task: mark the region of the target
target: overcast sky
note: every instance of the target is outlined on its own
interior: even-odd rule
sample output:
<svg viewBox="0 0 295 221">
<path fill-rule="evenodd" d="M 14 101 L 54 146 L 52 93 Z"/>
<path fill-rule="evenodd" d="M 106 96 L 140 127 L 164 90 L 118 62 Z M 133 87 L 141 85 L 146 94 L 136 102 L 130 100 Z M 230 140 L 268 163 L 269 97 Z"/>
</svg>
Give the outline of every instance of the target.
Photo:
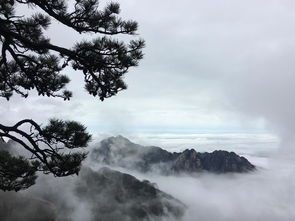
<svg viewBox="0 0 295 221">
<path fill-rule="evenodd" d="M 139 37 L 146 39 L 145 58 L 140 63 L 139 67 L 131 69 L 125 78 L 129 89 L 102 102 L 83 91 L 82 74 L 68 69 L 64 71 L 73 79 L 69 87 L 73 89 L 74 97 L 70 102 L 33 96 L 26 100 L 15 96 L 9 103 L 2 99 L 0 109 L 2 120 L 12 124 L 22 118 L 33 118 L 40 122 L 46 122 L 47 118 L 56 117 L 77 120 L 83 123 L 94 133 L 179 133 L 183 134 L 202 133 L 264 133 L 283 134 L 292 127 L 294 109 L 294 86 L 295 79 L 293 71 L 295 64 L 295 2 L 291 0 L 185 0 L 181 1 L 171 0 L 121 0 L 122 16 L 127 19 L 133 19 L 139 22 Z M 54 24 L 49 33 L 53 43 L 70 47 L 79 37 L 61 26 Z"/>
</svg>

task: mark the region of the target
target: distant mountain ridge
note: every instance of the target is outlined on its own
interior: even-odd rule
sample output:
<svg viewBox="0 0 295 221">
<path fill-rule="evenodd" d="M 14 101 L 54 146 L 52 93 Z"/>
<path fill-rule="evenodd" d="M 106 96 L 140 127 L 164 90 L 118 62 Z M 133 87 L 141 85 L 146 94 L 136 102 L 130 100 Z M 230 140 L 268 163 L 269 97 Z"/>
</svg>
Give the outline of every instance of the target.
<svg viewBox="0 0 295 221">
<path fill-rule="evenodd" d="M 143 172 L 157 170 L 161 173 L 167 174 L 180 173 L 208 172 L 219 173 L 237 172 L 238 173 L 249 172 L 254 170 L 255 166 L 248 161 L 245 157 L 240 156 L 235 153 L 221 150 L 217 150 L 211 153 L 205 152 L 201 153 L 193 149 L 187 149 L 182 152 L 174 152 L 172 153 L 159 147 L 151 146 L 143 146 L 133 143 L 125 137 L 119 135 L 119 136 L 107 138 L 101 141 L 97 147 L 91 152 L 91 158 L 97 162 L 113 166 L 118 166 L 130 169 L 134 169 Z"/>
</svg>

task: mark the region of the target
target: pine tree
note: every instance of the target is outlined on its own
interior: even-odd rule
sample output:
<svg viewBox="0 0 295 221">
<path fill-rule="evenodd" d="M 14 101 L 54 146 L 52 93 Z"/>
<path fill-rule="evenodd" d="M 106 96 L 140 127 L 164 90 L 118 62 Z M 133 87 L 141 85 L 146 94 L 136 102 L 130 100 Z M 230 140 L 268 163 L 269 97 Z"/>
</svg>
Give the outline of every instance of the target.
<svg viewBox="0 0 295 221">
<path fill-rule="evenodd" d="M 1 47 L 0 60 L 0 97 L 10 99 L 14 93 L 26 99 L 29 95 L 29 91 L 34 90 L 41 96 L 55 97 L 69 100 L 72 96 L 72 92 L 65 89 L 70 80 L 68 76 L 62 74 L 62 70 L 68 66 L 84 75 L 85 87 L 89 94 L 98 97 L 101 101 L 115 95 L 120 91 L 127 88 L 122 78 L 128 71 L 130 67 L 137 66 L 139 60 L 143 58 L 142 50 L 144 46 L 144 41 L 140 39 L 127 41 L 119 41 L 115 35 L 135 35 L 138 27 L 137 22 L 130 20 L 124 20 L 119 17 L 120 8 L 118 3 L 109 3 L 101 9 L 98 0 L 0 0 L 0 43 Z M 35 183 L 38 171 L 60 177 L 74 174 L 78 174 L 82 162 L 86 157 L 85 149 L 92 136 L 86 131 L 86 127 L 77 122 L 51 119 L 48 125 L 43 127 L 31 119 L 25 119 L 12 126 L 0 124 L 0 138 L 8 138 L 19 144 L 32 154 L 30 158 L 14 156 L 5 151 L 0 151 L 0 190 L 19 190 L 28 188 Z M 79 42 L 68 48 L 53 44 L 44 32 L 50 25 L 52 19 L 80 34 L 91 34 L 95 36 L 92 40 Z M 31 16 L 23 16 L 16 14 L 15 9 L 20 4 L 24 4 L 36 12 Z M 24 128 L 30 128 L 29 132 Z M 67 5 L 72 4 L 73 8 Z"/>
</svg>

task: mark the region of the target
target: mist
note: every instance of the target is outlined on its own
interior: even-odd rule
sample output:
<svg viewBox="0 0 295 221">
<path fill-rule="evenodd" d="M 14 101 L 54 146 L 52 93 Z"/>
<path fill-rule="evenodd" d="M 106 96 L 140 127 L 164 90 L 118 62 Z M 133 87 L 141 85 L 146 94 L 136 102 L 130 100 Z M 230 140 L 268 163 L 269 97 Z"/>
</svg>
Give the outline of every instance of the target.
<svg viewBox="0 0 295 221">
<path fill-rule="evenodd" d="M 175 196 L 189 205 L 188 212 L 183 220 L 188 221 L 194 220 L 194 216 L 198 220 L 246 220 L 294 220 L 295 215 L 293 207 L 295 201 L 295 197 L 292 191 L 294 188 L 294 181 L 290 180 L 290 175 L 294 175 L 294 171 L 281 174 L 282 171 L 276 170 L 280 175 L 274 175 L 274 171 L 270 172 L 258 172 L 254 174 L 242 176 L 219 176 L 205 175 L 195 179 L 187 177 L 179 179 L 172 178 L 156 180 L 161 188 L 168 192 L 172 192 L 181 188 L 181 191 L 176 191 Z M 168 186 L 166 182 L 171 183 Z"/>
<path fill-rule="evenodd" d="M 184 215 L 179 221 L 192 221 L 197 220 L 204 221 L 249 220 L 290 221 L 295 219 L 295 214 L 293 206 L 295 202 L 295 193 L 293 193 L 295 186 L 295 167 L 292 161 L 276 157 L 279 150 L 268 154 L 266 158 L 268 162 L 267 166 L 261 162 L 262 158 L 256 158 L 252 163 L 256 165 L 265 165 L 259 167 L 256 171 L 246 174 L 221 174 L 199 173 L 192 175 L 163 176 L 155 171 L 148 173 L 141 173 L 133 170 L 117 167 L 112 167 L 112 169 L 133 175 L 140 180 L 148 180 L 156 185 L 161 190 L 169 194 L 182 202 L 186 208 Z M 80 197 L 77 193 L 77 185 L 82 182 L 87 186 L 85 178 L 85 169 L 82 169 L 80 176 L 76 177 L 56 178 L 49 176 L 42 175 L 37 179 L 37 184 L 20 194 L 28 198 L 41 199 L 47 204 L 51 204 L 51 207 L 45 207 L 43 214 L 55 214 L 59 220 L 76 221 L 92 221 L 95 210 L 93 206 L 96 205 L 90 198 Z M 29 208 L 25 207 L 20 210 L 16 208 L 13 213 L 16 217 L 27 216 L 32 220 L 40 220 L 36 214 L 41 213 L 32 207 Z M 18 195 L 9 193 L 1 193 L 1 199 L 12 203 L 12 205 L 19 205 Z M 84 163 L 83 168 L 91 168 L 92 171 L 96 171 L 105 166 L 97 163 L 89 157 Z M 114 203 L 105 198 L 110 190 L 106 189 L 102 195 L 98 195 L 99 202 L 105 204 Z M 252 148 L 252 155 L 258 155 L 257 149 Z M 173 219 L 167 217 L 167 221 Z M 159 220 L 156 218 L 150 220 Z"/>
<path fill-rule="evenodd" d="M 290 221 L 295 219 L 295 213 L 294 209 L 295 197 L 294 191 L 295 185 L 295 167 L 292 162 L 288 162 L 280 160 L 274 160 L 269 168 L 260 169 L 249 174 L 226 174 L 220 175 L 205 173 L 192 175 L 170 176 L 162 176 L 155 173 L 144 174 L 120 168 L 115 169 L 135 175 L 138 179 L 147 179 L 157 184 L 158 188 L 171 195 L 177 198 L 187 206 L 187 210 L 181 221 L 191 221 L 195 220 L 206 221 L 216 220 L 220 221 L 233 220 L 231 221 L 240 220 L 245 221 L 249 220 Z"/>
</svg>

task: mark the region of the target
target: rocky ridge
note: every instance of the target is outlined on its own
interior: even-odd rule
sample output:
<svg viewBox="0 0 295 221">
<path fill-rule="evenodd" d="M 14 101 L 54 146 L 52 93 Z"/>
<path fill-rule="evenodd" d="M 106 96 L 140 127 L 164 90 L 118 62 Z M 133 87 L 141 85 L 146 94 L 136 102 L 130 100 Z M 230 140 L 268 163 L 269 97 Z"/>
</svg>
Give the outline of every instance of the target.
<svg viewBox="0 0 295 221">
<path fill-rule="evenodd" d="M 131 221 L 143 220 L 144 221 L 160 221 L 168 217 L 174 220 L 179 220 L 185 212 L 185 205 L 171 196 L 161 191 L 147 180 L 141 181 L 130 175 L 104 167 L 96 172 L 88 168 L 84 168 L 81 172 L 81 177 L 77 183 L 76 194 L 82 201 L 86 201 L 92 208 L 92 219 L 96 221 L 112 220 Z"/>
<path fill-rule="evenodd" d="M 204 172 L 223 173 L 234 172 L 241 173 L 255 170 L 255 166 L 248 161 L 245 157 L 240 156 L 235 153 L 222 150 L 217 150 L 211 153 L 206 152 L 202 153 L 192 149 L 187 149 L 182 152 L 169 152 L 159 147 L 151 146 L 142 146 L 134 143 L 122 136 L 118 136 L 116 137 L 112 137 L 102 140 L 96 148 L 91 152 L 91 158 L 97 162 L 103 164 L 137 170 L 141 172 L 146 172 L 156 170 L 164 174 L 185 173 Z"/>
</svg>

